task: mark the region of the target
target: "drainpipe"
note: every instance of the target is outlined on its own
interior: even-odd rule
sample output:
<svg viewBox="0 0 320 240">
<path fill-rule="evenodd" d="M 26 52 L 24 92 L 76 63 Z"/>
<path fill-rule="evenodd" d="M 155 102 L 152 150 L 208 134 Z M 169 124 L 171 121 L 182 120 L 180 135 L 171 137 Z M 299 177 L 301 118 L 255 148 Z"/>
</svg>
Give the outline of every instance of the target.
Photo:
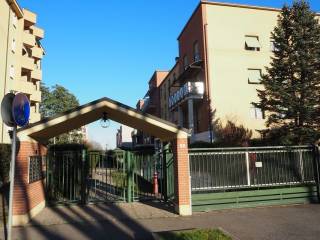
<svg viewBox="0 0 320 240">
<path fill-rule="evenodd" d="M 6 58 L 5 63 L 4 80 L 4 85 L 3 96 L 5 96 L 6 92 L 6 87 L 8 67 L 8 61 L 9 45 L 9 37 L 10 27 L 11 11 L 10 7 L 9 6 L 8 16 L 8 20 L 7 37 L 7 43 Z M 2 131 L 1 138 L 1 142 L 5 141 L 4 140 L 4 124 L 2 121 L 1 127 Z"/>
<path fill-rule="evenodd" d="M 208 50 L 209 49 L 208 44 L 208 25 L 206 22 L 204 25 L 204 50 L 205 66 L 205 70 L 206 68 L 205 74 L 207 90 L 206 99 L 209 104 L 209 109 L 208 114 L 209 124 L 210 142 L 211 143 L 213 143 L 213 133 L 212 124 L 213 120 L 212 117 L 211 98 L 211 90 L 210 83 L 209 79 L 210 79 L 209 67 Z"/>
</svg>

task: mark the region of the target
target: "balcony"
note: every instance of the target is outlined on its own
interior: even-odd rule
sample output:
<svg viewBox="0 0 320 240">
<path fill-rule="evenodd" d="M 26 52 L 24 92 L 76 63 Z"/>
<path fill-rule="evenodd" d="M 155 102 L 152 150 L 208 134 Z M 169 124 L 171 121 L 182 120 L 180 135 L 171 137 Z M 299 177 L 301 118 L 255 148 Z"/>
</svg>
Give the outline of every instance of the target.
<svg viewBox="0 0 320 240">
<path fill-rule="evenodd" d="M 42 79 L 42 70 L 38 69 L 34 69 L 31 73 L 31 78 L 37 81 L 41 81 Z"/>
<path fill-rule="evenodd" d="M 37 122 L 41 120 L 41 116 L 40 113 L 31 113 L 30 116 L 30 123 L 32 123 Z"/>
<path fill-rule="evenodd" d="M 23 44 L 27 45 L 29 47 L 34 47 L 35 45 L 35 36 L 28 32 L 23 32 Z"/>
<path fill-rule="evenodd" d="M 39 102 L 41 102 L 41 91 L 38 91 L 34 90 L 30 97 L 30 101 Z"/>
<path fill-rule="evenodd" d="M 175 106 L 179 103 L 185 100 L 190 98 L 195 99 L 203 98 L 204 90 L 204 83 L 202 82 L 187 82 L 182 86 L 173 94 L 169 97 L 169 108 L 171 108 Z"/>
<path fill-rule="evenodd" d="M 31 26 L 30 28 L 32 31 L 34 36 L 40 39 L 43 39 L 44 37 L 44 30 L 35 26 Z"/>
<path fill-rule="evenodd" d="M 34 25 L 35 24 L 37 19 L 37 15 L 34 13 L 28 10 L 24 9 L 23 10 L 23 17 L 25 21 L 26 21 L 28 26 Z"/>
<path fill-rule="evenodd" d="M 38 47 L 37 48 L 36 46 L 32 48 L 32 57 L 39 59 L 42 59 L 43 55 L 43 51 L 42 48 Z"/>
<path fill-rule="evenodd" d="M 24 77 L 21 77 L 21 80 L 15 81 L 13 83 L 13 89 L 18 92 L 22 92 L 29 95 L 34 93 L 36 90 L 37 92 L 36 87 L 32 82 L 28 82 L 26 76 L 22 76 Z"/>
<path fill-rule="evenodd" d="M 21 64 L 22 68 L 27 69 L 33 71 L 31 70 L 35 69 L 34 63 L 34 59 L 29 57 L 25 55 L 26 56 L 22 56 Z"/>
</svg>

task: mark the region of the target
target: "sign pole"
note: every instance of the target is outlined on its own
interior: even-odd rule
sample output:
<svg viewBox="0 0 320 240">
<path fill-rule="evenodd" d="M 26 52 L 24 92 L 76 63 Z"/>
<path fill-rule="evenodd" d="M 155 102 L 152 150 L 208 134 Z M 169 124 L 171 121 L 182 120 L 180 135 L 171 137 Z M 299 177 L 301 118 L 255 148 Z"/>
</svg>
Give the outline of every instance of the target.
<svg viewBox="0 0 320 240">
<path fill-rule="evenodd" d="M 16 152 L 16 139 L 17 125 L 13 126 L 12 139 L 12 143 L 11 152 L 12 150 L 11 158 L 10 177 L 10 184 L 9 203 L 8 224 L 8 240 L 11 240 L 12 238 L 12 223 L 13 205 L 13 200 L 14 182 L 15 170 Z"/>
<path fill-rule="evenodd" d="M 21 93 L 17 93 L 16 95 L 12 93 L 7 93 L 4 97 L 1 102 L 1 116 L 4 123 L 8 126 L 13 128 L 11 139 L 12 139 L 11 149 L 12 153 L 11 155 L 10 178 L 10 186 L 9 201 L 8 226 L 7 230 L 8 234 L 8 238 L 7 239 L 11 240 L 12 238 L 13 207 L 14 184 L 15 166 L 16 157 L 17 131 L 17 126 L 23 127 L 27 125 L 29 121 L 30 113 L 30 103 L 28 98 L 25 94 Z"/>
</svg>

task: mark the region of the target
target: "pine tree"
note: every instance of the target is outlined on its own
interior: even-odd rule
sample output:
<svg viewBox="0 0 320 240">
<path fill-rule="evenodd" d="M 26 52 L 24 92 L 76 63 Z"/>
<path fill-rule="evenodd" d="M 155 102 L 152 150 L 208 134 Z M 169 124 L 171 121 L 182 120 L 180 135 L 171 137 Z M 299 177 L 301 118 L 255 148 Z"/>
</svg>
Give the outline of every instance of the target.
<svg viewBox="0 0 320 240">
<path fill-rule="evenodd" d="M 266 124 L 268 128 L 266 132 L 269 137 L 275 136 L 283 144 L 304 144 L 311 143 L 319 139 L 320 123 L 320 26 L 315 14 L 310 9 L 309 4 L 305 1 L 295 1 L 291 7 L 285 5 L 282 10 L 278 18 L 278 23 L 271 35 L 274 42 L 274 55 L 271 60 L 271 66 L 266 68 L 266 75 L 263 76 L 261 82 L 264 86 L 264 90 L 257 90 L 260 102 L 254 104 L 265 111 L 267 119 Z"/>
</svg>

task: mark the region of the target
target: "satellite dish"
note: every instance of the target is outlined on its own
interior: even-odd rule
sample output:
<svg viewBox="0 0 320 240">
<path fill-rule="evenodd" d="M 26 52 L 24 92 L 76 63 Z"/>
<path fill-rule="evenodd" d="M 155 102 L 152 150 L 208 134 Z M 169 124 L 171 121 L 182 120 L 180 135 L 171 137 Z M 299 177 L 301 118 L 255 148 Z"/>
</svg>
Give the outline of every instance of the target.
<svg viewBox="0 0 320 240">
<path fill-rule="evenodd" d="M 16 124 L 15 123 L 12 113 L 12 104 L 15 97 L 16 96 L 12 93 L 7 93 L 2 100 L 1 105 L 1 116 L 3 121 L 7 126 L 12 127 Z"/>
<path fill-rule="evenodd" d="M 19 93 L 15 95 L 12 105 L 12 112 L 13 118 L 15 122 L 18 126 L 23 127 L 27 125 L 29 121 L 30 113 L 30 103 L 26 95 L 21 93 Z"/>
</svg>

